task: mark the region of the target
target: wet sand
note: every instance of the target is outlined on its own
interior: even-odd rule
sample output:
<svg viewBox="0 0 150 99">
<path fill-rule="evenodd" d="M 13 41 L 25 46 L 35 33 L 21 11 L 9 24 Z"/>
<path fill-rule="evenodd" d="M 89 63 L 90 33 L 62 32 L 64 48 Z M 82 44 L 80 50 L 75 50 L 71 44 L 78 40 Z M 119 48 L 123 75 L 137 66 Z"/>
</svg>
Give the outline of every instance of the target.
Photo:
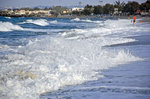
<svg viewBox="0 0 150 99">
<path fill-rule="evenodd" d="M 142 21 L 145 22 L 150 22 L 150 17 L 142 17 Z"/>
</svg>

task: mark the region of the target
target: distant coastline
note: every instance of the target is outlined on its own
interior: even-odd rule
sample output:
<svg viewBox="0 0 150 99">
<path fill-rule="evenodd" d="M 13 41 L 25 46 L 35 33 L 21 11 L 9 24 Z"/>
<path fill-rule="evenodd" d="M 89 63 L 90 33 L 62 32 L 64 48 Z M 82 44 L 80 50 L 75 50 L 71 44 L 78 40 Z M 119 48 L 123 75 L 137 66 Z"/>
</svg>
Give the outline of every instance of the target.
<svg viewBox="0 0 150 99">
<path fill-rule="evenodd" d="M 88 3 L 85 7 L 79 6 L 81 7 L 75 7 L 71 8 L 71 9 L 66 7 L 60 6 L 55 6 L 50 8 L 44 7 L 46 8 L 41 8 L 35 7 L 36 8 L 31 8 L 25 7 L 27 8 L 5 9 L 1 9 L 0 12 L 0 16 L 11 17 L 36 17 L 53 18 L 90 18 L 88 19 L 93 18 L 127 18 L 132 15 L 136 15 L 139 17 L 145 17 L 149 16 L 150 18 L 150 7 L 145 5 L 149 5 L 150 3 L 150 1 L 148 0 L 147 1 L 140 4 L 138 2 L 134 1 L 128 2 L 128 3 L 117 1 L 113 4 L 110 4 L 108 3 L 104 5 L 88 5 Z"/>
<path fill-rule="evenodd" d="M 100 15 L 102 16 L 98 15 L 66 15 L 52 16 L 48 17 L 50 16 L 42 16 L 28 15 L 16 15 L 10 14 L 12 15 L 8 14 L 2 14 L 4 15 L 0 14 L 0 16 L 7 17 L 30 17 L 45 18 L 69 18 L 73 19 L 74 18 L 89 19 L 132 19 L 133 15 Z M 150 17 L 148 16 L 144 16 L 136 15 L 137 19 L 140 19 L 144 22 L 150 22 Z"/>
</svg>

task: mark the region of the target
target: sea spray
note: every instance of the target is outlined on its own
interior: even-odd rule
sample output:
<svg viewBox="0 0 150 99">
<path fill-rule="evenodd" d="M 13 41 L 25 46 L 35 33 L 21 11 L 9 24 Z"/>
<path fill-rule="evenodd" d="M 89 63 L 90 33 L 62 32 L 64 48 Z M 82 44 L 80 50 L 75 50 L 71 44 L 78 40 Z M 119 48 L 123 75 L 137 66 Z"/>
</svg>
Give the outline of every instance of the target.
<svg viewBox="0 0 150 99">
<path fill-rule="evenodd" d="M 17 53 L 13 55 L 2 56 L 7 57 L 7 61 L 9 61 L 9 64 L 3 64 L 2 70 L 3 74 L 1 78 L 3 78 L 3 79 L 2 83 L 6 83 L 5 87 L 4 87 L 2 93 L 8 93 L 4 95 L 7 97 L 16 97 L 24 99 L 28 97 L 36 98 L 42 93 L 49 91 L 53 91 L 58 89 L 63 86 L 68 85 L 80 84 L 86 81 L 95 80 L 99 78 L 99 77 L 103 77 L 103 75 L 98 75 L 98 71 L 99 71 L 122 64 L 127 63 L 131 61 L 136 61 L 140 59 L 138 58 L 133 56 L 123 51 L 114 51 L 102 49 L 99 45 L 96 39 L 94 40 L 96 41 L 87 40 L 75 41 L 69 40 L 62 38 L 57 38 L 46 37 L 36 40 L 37 39 L 33 40 L 25 46 L 16 49 Z M 120 61 L 120 58 L 126 60 L 128 61 Z M 10 91 L 6 90 L 10 88 Z M 10 68 L 8 69 L 4 70 L 6 69 L 4 68 Z"/>
<path fill-rule="evenodd" d="M 2 32 L 6 32 L 16 30 L 23 30 L 23 28 L 18 25 L 15 25 L 10 22 L 0 22 L 0 31 Z"/>
<path fill-rule="evenodd" d="M 0 51 L 4 52 L 0 56 L 0 98 L 25 99 L 35 99 L 39 98 L 40 94 L 47 92 L 51 92 L 59 89 L 65 86 L 70 85 L 74 85 L 83 83 L 89 81 L 96 80 L 104 76 L 101 72 L 105 69 L 108 69 L 112 67 L 115 67 L 121 64 L 126 64 L 130 62 L 142 60 L 141 58 L 132 55 L 128 50 L 111 48 L 105 47 L 109 45 L 127 43 L 137 41 L 131 38 L 125 38 L 134 33 L 134 30 L 138 28 L 129 24 L 127 20 L 109 20 L 107 21 L 103 21 L 98 23 L 98 21 L 93 21 L 94 27 L 86 27 L 78 29 L 76 28 L 72 29 L 68 28 L 69 26 L 67 25 L 67 31 L 61 32 L 54 36 L 46 35 L 39 35 L 34 37 L 26 38 L 25 40 L 26 44 L 17 46 L 11 46 L 7 45 L 7 46 L 2 45 Z M 46 27 L 50 28 L 52 26 L 46 25 Z M 118 24 L 122 23 L 122 25 Z"/>
<path fill-rule="evenodd" d="M 29 19 L 24 22 L 22 23 L 30 23 L 41 26 L 45 26 L 49 25 L 49 22 L 45 19 L 39 19 L 35 20 Z"/>
</svg>

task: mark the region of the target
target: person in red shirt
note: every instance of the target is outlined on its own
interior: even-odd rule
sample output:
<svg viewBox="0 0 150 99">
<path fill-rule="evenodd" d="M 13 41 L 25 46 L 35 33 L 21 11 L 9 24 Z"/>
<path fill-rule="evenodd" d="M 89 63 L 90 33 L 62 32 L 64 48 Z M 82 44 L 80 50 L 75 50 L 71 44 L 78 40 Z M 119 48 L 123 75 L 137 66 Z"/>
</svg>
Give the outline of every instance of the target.
<svg viewBox="0 0 150 99">
<path fill-rule="evenodd" d="M 133 24 L 135 24 L 136 20 L 136 16 L 134 14 L 133 19 Z"/>
</svg>

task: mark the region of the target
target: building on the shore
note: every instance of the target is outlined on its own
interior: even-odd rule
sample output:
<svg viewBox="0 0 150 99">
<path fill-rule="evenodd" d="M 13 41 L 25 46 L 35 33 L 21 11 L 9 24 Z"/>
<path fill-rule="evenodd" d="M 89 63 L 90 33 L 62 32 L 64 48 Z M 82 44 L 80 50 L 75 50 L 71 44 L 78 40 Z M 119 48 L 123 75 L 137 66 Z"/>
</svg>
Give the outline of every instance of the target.
<svg viewBox="0 0 150 99">
<path fill-rule="evenodd" d="M 114 8 L 114 10 L 113 14 L 116 15 L 121 15 L 122 13 L 122 11 L 118 11 L 120 10 L 118 8 Z"/>
<path fill-rule="evenodd" d="M 51 16 L 51 10 L 50 9 L 48 10 L 42 10 L 44 9 L 36 10 L 29 10 L 19 9 L 9 10 L 11 9 L 7 10 L 9 9 L 3 9 L 5 10 L 1 10 L 0 13 L 1 15 L 12 16 L 27 16 L 25 17 L 32 16 L 40 16 L 38 17 L 44 16 L 42 17 L 47 16 Z"/>
<path fill-rule="evenodd" d="M 62 10 L 62 14 L 71 14 L 72 12 L 72 10 L 71 9 L 67 9 L 63 11 Z"/>
<path fill-rule="evenodd" d="M 13 13 L 13 14 L 18 15 L 25 15 L 26 13 L 26 11 L 24 10 L 15 10 Z"/>
<path fill-rule="evenodd" d="M 114 15 L 115 15 L 119 13 L 118 8 L 114 8 Z"/>
<path fill-rule="evenodd" d="M 84 8 L 81 8 L 76 7 L 72 8 L 72 11 L 79 11 L 79 12 L 84 10 Z"/>
</svg>

